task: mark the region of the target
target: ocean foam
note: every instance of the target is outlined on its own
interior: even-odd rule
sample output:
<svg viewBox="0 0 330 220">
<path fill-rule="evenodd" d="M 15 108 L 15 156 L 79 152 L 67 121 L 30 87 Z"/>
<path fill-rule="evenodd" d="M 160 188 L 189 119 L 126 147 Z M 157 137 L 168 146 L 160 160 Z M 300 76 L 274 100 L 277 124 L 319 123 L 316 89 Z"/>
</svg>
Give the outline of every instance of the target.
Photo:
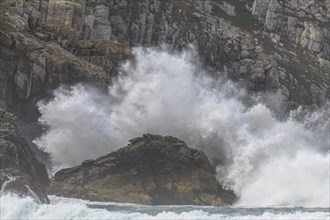
<svg viewBox="0 0 330 220">
<path fill-rule="evenodd" d="M 291 211 L 276 213 L 277 212 L 267 211 L 257 215 L 249 214 L 245 215 L 242 213 L 233 209 L 226 210 L 229 214 L 221 213 L 225 210 L 220 211 L 214 211 L 211 213 L 202 210 L 198 207 L 190 207 L 195 210 L 188 211 L 180 211 L 181 207 L 176 207 L 176 212 L 170 211 L 159 211 L 155 214 L 141 213 L 137 211 L 131 212 L 116 210 L 118 211 L 110 211 L 100 208 L 96 209 L 87 207 L 88 201 L 61 198 L 53 196 L 50 196 L 51 204 L 38 204 L 31 197 L 21 198 L 12 195 L 4 195 L 0 197 L 1 219 L 20 219 L 24 220 L 51 219 L 68 219 L 72 220 L 77 219 L 84 219 L 88 220 L 93 219 L 114 219 L 118 220 L 123 219 L 129 220 L 148 219 L 152 219 L 156 220 L 161 219 L 183 219 L 187 220 L 200 219 L 214 220 L 225 219 L 231 220 L 238 219 L 261 219 L 265 220 L 270 219 L 304 219 L 308 220 L 315 219 L 329 219 L 329 212 L 325 211 Z M 117 207 L 123 207 L 122 203 Z M 182 207 L 182 210 L 186 210 L 186 207 Z M 108 206 L 106 203 L 104 207 Z M 258 213 L 257 208 L 256 211 Z"/>
</svg>

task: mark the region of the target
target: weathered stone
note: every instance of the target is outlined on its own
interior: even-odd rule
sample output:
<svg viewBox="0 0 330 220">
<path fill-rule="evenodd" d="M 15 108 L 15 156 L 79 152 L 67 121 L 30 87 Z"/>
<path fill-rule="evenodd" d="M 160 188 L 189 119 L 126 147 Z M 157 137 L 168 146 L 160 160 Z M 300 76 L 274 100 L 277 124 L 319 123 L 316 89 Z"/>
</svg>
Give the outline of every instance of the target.
<svg viewBox="0 0 330 220">
<path fill-rule="evenodd" d="M 301 38 L 300 42 L 303 47 L 307 47 L 310 51 L 319 53 L 322 51 L 324 43 L 324 37 L 319 27 L 316 26 L 307 22 L 304 23 L 305 29 L 301 34 Z"/>
<path fill-rule="evenodd" d="M 83 26 L 83 6 L 80 1 L 70 0 L 66 0 L 60 1 L 54 0 L 50 0 L 48 1 L 47 10 L 46 23 L 51 24 L 49 25 L 54 25 L 63 26 L 61 25 L 69 26 L 77 30 L 82 30 Z"/>
<path fill-rule="evenodd" d="M 46 193 L 46 188 L 49 182 L 47 170 L 45 169 L 45 165 L 38 161 L 28 144 L 17 132 L 15 123 L 16 117 L 13 115 L 0 109 L 0 157 L 1 161 L 0 172 L 0 184 L 3 191 L 10 191 L 22 196 L 31 193 L 31 189 L 37 196 L 35 199 L 40 202 L 45 203 L 49 202 Z"/>
<path fill-rule="evenodd" d="M 265 14 L 267 10 L 268 6 L 270 2 L 270 0 L 255 0 L 252 7 L 252 14 L 255 15 L 260 16 Z"/>
<path fill-rule="evenodd" d="M 279 65 L 286 69 L 286 75 L 280 76 L 279 80 L 288 90 L 291 98 L 295 99 L 297 103 L 297 96 L 305 100 L 305 104 L 315 102 L 324 104 L 329 99 L 329 95 L 317 101 L 308 94 L 312 93 L 311 88 L 301 85 L 293 87 L 295 81 L 301 78 L 300 72 L 317 72 L 319 77 L 313 74 L 309 74 L 299 83 L 307 84 L 311 81 L 318 82 L 318 88 L 323 88 L 322 83 L 324 80 L 329 81 L 329 75 L 326 70 L 328 61 L 330 61 L 330 44 L 327 39 L 330 37 L 330 29 L 328 24 L 330 13 L 330 1 L 289 0 L 285 1 L 274 0 L 264 1 L 255 0 L 253 6 L 252 14 L 258 16 L 259 21 L 263 24 L 266 29 L 263 36 L 266 36 L 275 43 L 276 49 L 275 57 L 282 63 L 287 63 L 284 65 Z M 280 36 L 281 42 L 274 38 L 274 36 Z M 277 46 L 287 48 L 286 52 Z M 306 95 L 304 99 L 302 93 Z M 323 93 L 326 93 L 324 89 Z"/>
<path fill-rule="evenodd" d="M 225 2 L 221 5 L 220 6 L 220 7 L 224 12 L 230 16 L 236 16 L 235 7 L 230 4 L 229 4 L 226 2 Z"/>
<path fill-rule="evenodd" d="M 94 160 L 89 160 L 84 162 L 79 166 L 74 167 L 61 170 L 56 173 L 49 188 L 49 192 L 56 195 L 102 201 L 125 202 L 157 205 L 166 204 L 219 205 L 231 204 L 235 201 L 236 197 L 232 191 L 224 189 L 214 176 L 215 172 L 204 153 L 195 149 L 187 147 L 184 142 L 174 137 L 147 134 L 141 137 L 131 140 L 129 145 L 107 155 Z"/>
<path fill-rule="evenodd" d="M 290 87 L 291 82 L 299 77 L 300 68 L 308 69 L 310 64 L 317 73 L 307 76 L 311 80 L 320 82 L 325 80 L 317 77 L 326 75 L 327 63 L 330 58 L 330 46 L 327 40 L 330 35 L 330 31 L 326 24 L 329 19 L 330 4 L 326 1 L 291 0 L 287 1 L 271 0 L 259 1 L 261 0 L 249 1 L 209 0 L 205 1 L 193 0 L 188 0 L 184 2 L 164 0 L 118 1 L 83 1 L 77 0 L 53 1 L 24 1 L 4 0 L 2 5 L 18 13 L 10 13 L 6 18 L 9 24 L 21 31 L 28 30 L 36 36 L 43 41 L 55 40 L 65 49 L 72 53 L 76 53 L 85 61 L 101 66 L 107 74 L 116 72 L 116 64 L 112 62 L 112 58 L 99 52 L 95 52 L 95 48 L 82 50 L 76 46 L 77 42 L 82 40 L 103 41 L 114 40 L 131 47 L 138 46 L 158 46 L 164 44 L 175 50 L 181 50 L 192 45 L 196 48 L 204 65 L 223 74 L 225 67 L 230 79 L 246 79 L 250 89 L 254 90 L 256 75 L 253 71 L 255 63 L 278 59 L 278 64 L 276 68 L 284 67 L 292 77 L 284 76 L 278 80 L 292 92 L 302 93 Z M 0 35 L 2 44 L 11 45 L 15 43 L 10 36 L 4 37 L 8 32 Z M 290 96 L 296 102 L 310 105 L 309 96 L 298 100 L 295 96 Z M 264 80 L 264 85 L 259 85 L 262 90 L 274 90 L 274 88 Z M 232 63 L 237 61 L 239 65 L 246 66 L 249 70 L 241 70 Z M 39 73 L 34 75 L 45 75 L 39 67 L 34 65 L 35 70 Z M 288 54 L 283 54 L 279 47 L 288 49 Z M 224 16 L 222 10 L 231 15 L 237 16 Z M 22 44 L 19 39 L 17 47 L 21 48 Z M 308 27 L 304 25 L 302 21 L 308 21 Z M 246 63 L 246 59 L 251 59 L 255 61 Z M 52 82 L 59 81 L 50 76 Z M 30 42 L 32 48 L 38 48 Z M 247 13 L 252 13 L 251 18 Z M 305 62 L 306 56 L 309 62 Z M 296 54 L 292 55 L 290 51 Z"/>
</svg>

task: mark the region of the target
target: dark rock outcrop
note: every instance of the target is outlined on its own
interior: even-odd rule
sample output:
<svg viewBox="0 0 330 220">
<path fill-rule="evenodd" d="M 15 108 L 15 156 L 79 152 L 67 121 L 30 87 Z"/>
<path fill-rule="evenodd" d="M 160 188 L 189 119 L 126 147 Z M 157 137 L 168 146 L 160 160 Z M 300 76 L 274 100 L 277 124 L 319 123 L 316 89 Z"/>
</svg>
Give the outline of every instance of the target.
<svg viewBox="0 0 330 220">
<path fill-rule="evenodd" d="M 44 164 L 38 161 L 26 141 L 16 131 L 16 127 L 15 123 L 16 117 L 10 113 L 0 110 L 0 166 L 0 177 L 1 193 L 8 191 L 10 191 L 22 196 L 25 195 L 30 195 L 40 202 L 45 203 L 49 202 L 46 193 L 46 188 L 49 182 L 48 174 Z"/>
<path fill-rule="evenodd" d="M 205 205 L 222 205 L 231 204 L 235 201 L 236 197 L 233 191 L 225 190 L 216 179 L 214 170 L 204 153 L 198 150 L 187 147 L 184 142 L 174 137 L 147 134 L 131 140 L 129 145 L 107 155 L 94 160 L 87 160 L 78 166 L 58 171 L 52 179 L 49 189 L 49 193 L 61 196 L 72 197 L 92 200 L 135 203 L 158 205 L 161 204 L 182 204 Z"/>
</svg>

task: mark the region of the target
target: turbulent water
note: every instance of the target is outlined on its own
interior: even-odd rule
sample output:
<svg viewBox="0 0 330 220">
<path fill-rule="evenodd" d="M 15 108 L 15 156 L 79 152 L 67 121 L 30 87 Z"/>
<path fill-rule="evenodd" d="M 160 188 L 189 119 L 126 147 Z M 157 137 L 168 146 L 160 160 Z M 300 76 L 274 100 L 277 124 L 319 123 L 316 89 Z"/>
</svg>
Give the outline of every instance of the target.
<svg viewBox="0 0 330 220">
<path fill-rule="evenodd" d="M 182 219 L 189 220 L 198 219 L 217 220 L 221 219 L 236 220 L 247 219 L 245 220 L 258 219 L 266 220 L 269 219 L 286 219 L 291 220 L 306 219 L 310 220 L 329 219 L 330 212 L 329 208 L 254 208 L 232 207 L 211 207 L 189 206 L 151 206 L 111 203 L 98 203 L 75 199 L 67 199 L 50 196 L 51 204 L 37 204 L 31 197 L 23 198 L 24 199 L 9 195 L 1 196 L 1 219 L 29 219 L 33 220 L 42 219 L 84 219 L 88 220 L 93 219 L 123 219 L 127 220 L 150 219 Z"/>
<path fill-rule="evenodd" d="M 280 96 L 274 94 L 255 97 L 245 91 L 240 85 L 218 77 L 212 78 L 200 68 L 191 52 L 176 54 L 170 53 L 165 50 L 145 49 L 134 49 L 135 60 L 123 65 L 121 73 L 106 93 L 86 85 L 77 85 L 70 88 L 62 87 L 54 92 L 54 98 L 48 102 L 41 102 L 37 105 L 42 115 L 40 121 L 48 130 L 34 142 L 51 155 L 55 169 L 78 164 L 85 160 L 99 157 L 127 144 L 128 140 L 144 133 L 152 133 L 179 137 L 190 146 L 203 150 L 217 165 L 217 175 L 222 183 L 236 192 L 240 198 L 237 206 L 252 207 L 314 207 L 314 209 L 300 208 L 274 209 L 249 208 L 181 207 L 152 207 L 121 205 L 89 205 L 86 201 L 52 198 L 52 205 L 37 205 L 29 199 L 6 198 L 16 204 L 18 215 L 25 215 L 31 218 L 51 218 L 52 215 L 69 218 L 130 218 L 187 219 L 198 218 L 217 219 L 221 218 L 236 219 L 249 219 L 253 218 L 268 219 L 280 218 L 293 219 L 320 219 L 329 218 L 329 159 L 329 108 L 325 107 L 315 112 L 305 112 L 300 109 L 293 112 L 287 117 L 278 117 L 278 113 L 275 109 L 280 106 Z M 1 211 L 10 217 L 13 213 L 13 207 L 3 207 L 3 201 Z"/>
</svg>

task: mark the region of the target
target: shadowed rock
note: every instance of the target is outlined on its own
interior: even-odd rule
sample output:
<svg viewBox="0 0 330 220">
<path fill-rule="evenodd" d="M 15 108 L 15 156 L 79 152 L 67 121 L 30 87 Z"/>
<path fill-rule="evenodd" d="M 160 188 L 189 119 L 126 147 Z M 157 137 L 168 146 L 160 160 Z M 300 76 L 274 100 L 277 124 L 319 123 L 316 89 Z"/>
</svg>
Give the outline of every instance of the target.
<svg viewBox="0 0 330 220">
<path fill-rule="evenodd" d="M 49 193 L 60 196 L 71 197 L 93 200 L 148 204 L 156 205 L 165 204 L 219 205 L 231 204 L 235 201 L 236 197 L 233 191 L 225 190 L 216 179 L 214 170 L 204 153 L 198 150 L 187 147 L 184 142 L 174 137 L 146 134 L 141 137 L 130 140 L 130 144 L 116 151 L 95 160 L 89 160 L 85 161 L 79 166 L 61 170 L 56 173 L 50 185 Z"/>
<path fill-rule="evenodd" d="M 0 175 L 1 193 L 8 191 L 10 191 L 22 196 L 25 195 L 29 195 L 35 198 L 39 202 L 45 203 L 49 202 L 46 193 L 46 186 L 49 182 L 48 175 L 44 164 L 38 161 L 24 138 L 17 134 L 15 122 L 16 117 L 13 115 L 0 109 Z"/>
</svg>

